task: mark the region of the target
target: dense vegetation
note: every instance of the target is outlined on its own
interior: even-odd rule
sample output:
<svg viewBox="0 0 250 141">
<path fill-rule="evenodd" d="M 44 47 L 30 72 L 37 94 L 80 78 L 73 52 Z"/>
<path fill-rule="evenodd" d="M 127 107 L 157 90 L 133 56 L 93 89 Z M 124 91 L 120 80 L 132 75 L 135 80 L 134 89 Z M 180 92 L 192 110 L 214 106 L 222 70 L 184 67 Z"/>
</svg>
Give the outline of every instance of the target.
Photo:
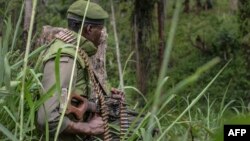
<svg viewBox="0 0 250 141">
<path fill-rule="evenodd" d="M 147 17 L 152 18 L 150 28 L 144 28 L 141 34 L 146 36 L 142 41 L 147 53 L 144 57 L 148 76 L 143 91 L 138 85 L 136 69 L 135 31 L 133 15 L 140 10 L 136 9 L 136 1 L 114 0 L 115 13 L 121 56 L 121 63 L 124 68 L 123 75 L 126 95 L 132 106 L 144 111 L 146 117 L 141 127 L 134 135 L 143 135 L 143 140 L 152 140 L 148 133 L 154 127 L 159 127 L 159 135 L 155 136 L 153 140 L 163 140 L 168 139 L 173 141 L 202 140 L 213 140 L 222 126 L 226 122 L 234 122 L 249 123 L 248 114 L 249 110 L 250 80 L 250 47 L 250 16 L 250 2 L 246 0 L 239 0 L 235 10 L 227 0 L 214 0 L 211 8 L 200 7 L 192 0 L 188 11 L 184 10 L 184 1 L 167 0 L 166 4 L 165 27 L 165 38 L 166 46 L 163 60 L 159 60 L 158 52 L 159 42 L 156 3 L 149 5 L 149 12 L 139 14 L 152 14 Z M 21 135 L 23 140 L 39 140 L 40 137 L 35 129 L 35 112 L 40 104 L 53 94 L 53 89 L 44 97 L 37 99 L 41 85 L 40 80 L 42 75 L 38 70 L 37 65 L 40 61 L 35 61 L 43 47 L 36 47 L 36 41 L 44 24 L 59 27 L 66 27 L 66 12 L 68 7 L 74 0 L 39 1 L 36 8 L 37 12 L 34 23 L 34 29 L 31 38 L 23 41 L 24 33 L 22 12 L 24 8 L 20 0 L 2 1 L 0 3 L 0 129 L 0 140 L 18 140 Z M 115 87 L 119 87 L 119 77 L 115 52 L 116 43 L 111 22 L 106 20 L 107 29 L 109 33 L 107 55 L 107 69 L 109 84 Z M 30 41 L 32 57 L 25 61 L 26 42 Z M 100 1 L 99 3 L 111 14 L 110 1 Z M 241 116 L 239 120 L 230 119 L 234 115 Z M 219 133 L 217 140 L 222 140 Z M 162 62 L 162 68 L 159 67 L 159 62 Z M 136 97 L 137 101 L 131 100 Z M 27 67 L 23 65 L 26 61 Z M 205 1 L 201 1 L 203 5 Z"/>
</svg>

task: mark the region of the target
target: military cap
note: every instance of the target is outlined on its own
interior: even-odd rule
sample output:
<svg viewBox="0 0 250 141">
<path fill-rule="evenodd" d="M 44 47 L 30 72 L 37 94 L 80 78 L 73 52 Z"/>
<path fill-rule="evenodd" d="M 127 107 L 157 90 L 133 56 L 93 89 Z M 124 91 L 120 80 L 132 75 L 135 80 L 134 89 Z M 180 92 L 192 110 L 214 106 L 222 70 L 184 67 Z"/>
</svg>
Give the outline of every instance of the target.
<svg viewBox="0 0 250 141">
<path fill-rule="evenodd" d="M 85 19 L 85 23 L 98 24 L 104 24 L 104 19 L 108 18 L 108 14 L 102 7 L 95 3 L 91 2 L 89 2 L 89 5 L 87 11 Z M 86 7 L 87 9 L 87 4 L 88 2 L 83 0 L 77 0 L 69 7 L 67 13 L 67 17 L 68 19 L 72 19 L 78 21 L 82 21 L 85 11 Z"/>
</svg>

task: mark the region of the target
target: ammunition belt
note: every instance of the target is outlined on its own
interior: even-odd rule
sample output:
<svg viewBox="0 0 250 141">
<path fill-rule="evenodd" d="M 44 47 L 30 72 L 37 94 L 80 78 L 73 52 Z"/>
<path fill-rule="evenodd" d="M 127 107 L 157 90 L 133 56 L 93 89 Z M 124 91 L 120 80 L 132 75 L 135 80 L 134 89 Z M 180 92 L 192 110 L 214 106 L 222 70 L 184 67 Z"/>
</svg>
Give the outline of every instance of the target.
<svg viewBox="0 0 250 141">
<path fill-rule="evenodd" d="M 84 50 L 79 48 L 78 53 L 79 56 L 81 57 L 85 64 L 85 68 L 87 69 L 90 80 L 93 84 L 94 88 L 93 88 L 96 94 L 96 102 L 99 102 L 100 106 L 100 111 L 102 119 L 104 122 L 104 135 L 103 137 L 104 141 L 110 141 L 112 140 L 112 136 L 111 136 L 109 127 L 108 123 L 109 119 L 109 110 L 110 110 L 106 103 L 108 101 L 104 99 L 107 95 L 107 93 L 102 85 L 98 79 L 95 73 L 88 56 L 85 52 Z M 127 138 L 125 138 L 125 136 L 129 127 L 129 123 L 127 109 L 125 102 L 125 100 L 121 101 L 119 101 L 119 108 L 120 128 L 120 140 L 127 140 Z M 72 31 L 65 29 L 64 29 L 56 35 L 56 39 L 57 38 L 65 42 L 72 44 L 76 44 L 76 42 L 77 38 L 74 36 Z"/>
</svg>

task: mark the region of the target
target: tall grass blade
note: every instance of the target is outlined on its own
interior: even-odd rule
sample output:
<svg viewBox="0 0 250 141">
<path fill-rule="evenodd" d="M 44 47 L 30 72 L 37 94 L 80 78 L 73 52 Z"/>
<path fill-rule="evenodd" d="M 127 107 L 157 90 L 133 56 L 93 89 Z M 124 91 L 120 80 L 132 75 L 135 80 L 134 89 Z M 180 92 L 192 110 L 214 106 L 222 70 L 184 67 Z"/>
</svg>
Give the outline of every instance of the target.
<svg viewBox="0 0 250 141">
<path fill-rule="evenodd" d="M 159 120 L 157 116 L 154 116 L 155 120 L 157 124 L 158 130 L 159 128 L 159 133 L 162 134 L 163 132 L 162 131 L 162 127 L 160 122 L 160 118 Z"/>
<path fill-rule="evenodd" d="M 34 104 L 35 110 L 36 110 L 48 99 L 53 96 L 53 95 L 56 91 L 56 84 L 54 84 L 46 93 L 40 96 L 39 100 L 37 100 Z"/>
<path fill-rule="evenodd" d="M 147 113 L 141 121 L 140 121 L 138 126 L 136 128 L 135 126 L 137 121 L 138 123 L 139 116 L 136 117 L 136 118 L 131 124 L 128 130 L 129 131 L 133 131 L 132 137 L 131 135 L 128 139 L 129 140 L 133 140 L 137 137 L 135 137 L 141 127 L 142 129 L 143 127 L 146 123 L 146 122 L 151 115 L 151 113 Z M 127 133 L 125 137 L 129 137 L 127 135 Z"/>
<path fill-rule="evenodd" d="M 198 69 L 197 70 L 194 74 L 183 80 L 177 84 L 174 88 L 170 89 L 168 93 L 164 95 L 165 96 L 161 98 L 160 103 L 163 103 L 160 108 L 160 110 L 158 110 L 157 115 L 161 113 L 161 112 L 171 100 L 175 97 L 174 94 L 175 93 L 179 91 L 181 89 L 190 84 L 194 82 L 199 78 L 201 74 L 205 72 L 205 71 L 209 69 L 213 66 L 219 62 L 219 58 L 216 58 L 210 61 L 209 62 Z M 150 124 L 153 125 L 153 122 Z"/>
<path fill-rule="evenodd" d="M 29 107 L 29 109 L 33 108 L 34 106 L 34 104 L 32 96 L 30 92 L 29 91 L 29 87 L 26 87 L 24 91 L 25 93 L 25 95 L 24 95 Z"/>
<path fill-rule="evenodd" d="M 24 114 L 24 98 L 25 92 L 24 94 L 25 88 L 25 81 L 27 68 L 29 52 L 30 52 L 31 40 L 33 28 L 34 21 L 35 17 L 35 13 L 37 4 L 37 0 L 33 0 L 32 3 L 32 11 L 30 25 L 28 35 L 26 47 L 24 59 L 23 71 L 22 84 L 20 100 L 20 135 L 19 140 L 23 140 L 24 133 L 23 126 L 24 122 L 23 124 Z"/>
<path fill-rule="evenodd" d="M 210 103 L 209 94 L 206 98 L 206 94 L 205 97 L 207 100 L 207 115 L 206 119 L 207 123 L 207 127 L 210 128 L 210 119 L 211 109 L 214 104 L 215 104 L 216 100 L 216 99 L 212 101 L 211 105 Z"/>
<path fill-rule="evenodd" d="M 10 96 L 10 92 L 7 90 L 0 90 L 0 97 L 9 96 Z"/>
<path fill-rule="evenodd" d="M 28 110 L 30 110 L 26 113 L 30 113 L 28 115 L 28 120 L 26 122 L 26 126 L 24 127 L 29 127 L 30 124 L 31 127 L 29 128 L 33 129 L 34 127 L 35 109 L 34 111 L 35 105 L 35 104 L 33 100 L 33 96 L 32 93 L 29 92 L 30 88 L 30 86 L 29 86 L 25 88 L 25 98 L 27 102 L 29 107 Z M 32 131 L 31 132 L 32 134 Z"/>
<path fill-rule="evenodd" d="M 5 74 L 5 69 L 3 69 L 5 64 L 5 57 L 8 51 L 9 39 L 11 35 L 11 29 L 12 31 L 11 24 L 11 19 L 9 16 L 6 22 L 5 20 L 4 23 L 6 27 L 4 27 L 5 31 L 4 30 L 3 36 L 0 43 L 1 44 L 0 53 L 0 68 L 3 68 L 1 69 L 0 70 L 0 85 L 1 87 L 4 82 Z"/>
<path fill-rule="evenodd" d="M 211 68 L 215 65 L 220 62 L 220 58 L 217 58 L 217 57 L 213 59 L 206 64 L 199 68 L 197 70 L 194 74 L 188 77 L 179 83 L 172 89 L 169 90 L 168 95 L 169 96 L 174 93 L 175 93 L 180 90 L 184 88 L 188 85 L 198 80 L 199 77 L 205 72 Z"/>
<path fill-rule="evenodd" d="M 10 78 L 11 80 L 10 76 L 11 78 L 11 73 L 10 66 L 8 60 L 8 53 L 4 58 L 4 71 L 5 69 L 4 77 L 5 85 L 8 90 L 11 90 L 11 83 L 10 85 L 11 81 Z"/>
<path fill-rule="evenodd" d="M 228 84 L 225 92 L 222 99 L 220 106 L 220 110 L 221 112 L 223 108 L 225 103 L 226 95 L 228 91 L 230 85 L 232 81 L 232 80 L 231 78 Z"/>
<path fill-rule="evenodd" d="M 159 110 L 158 109 L 157 115 L 161 113 L 162 111 L 170 101 L 171 101 L 177 96 L 175 95 L 171 95 L 162 105 Z"/>
<path fill-rule="evenodd" d="M 115 12 L 113 2 L 113 0 L 110 0 L 111 5 L 112 17 L 112 22 L 114 34 L 116 46 L 116 53 L 118 68 L 120 83 L 119 87 L 120 87 L 123 92 L 124 90 L 124 86 L 123 75 L 121 63 L 120 59 L 120 55 L 119 42 L 117 33 L 116 24 L 115 14 L 114 14 Z"/>
<path fill-rule="evenodd" d="M 44 90 L 44 88 L 39 78 L 39 77 L 43 75 L 41 74 L 36 74 L 34 70 L 33 69 L 29 69 L 30 72 L 33 77 L 38 85 L 39 85 L 42 90 Z"/>
<path fill-rule="evenodd" d="M 235 107 L 232 107 L 232 111 L 233 109 L 236 113 L 236 115 L 240 115 L 240 111 Z"/>
<path fill-rule="evenodd" d="M 38 48 L 28 55 L 28 59 L 30 59 L 34 57 L 35 57 L 44 50 L 47 49 L 47 45 L 44 45 Z M 24 60 L 21 60 L 11 66 L 11 69 L 16 69 L 20 67 L 24 62 Z"/>
<path fill-rule="evenodd" d="M 21 24 L 22 18 L 24 7 L 24 2 L 23 2 L 19 16 L 18 21 L 16 25 L 16 26 L 13 38 L 11 46 L 11 53 L 12 53 L 15 46 L 16 45 L 17 35 L 18 32 Z"/>
<path fill-rule="evenodd" d="M 3 35 L 4 35 L 3 38 L 3 53 L 2 51 L 3 54 L 1 55 L 5 55 L 8 51 L 9 39 L 10 41 L 12 29 L 11 25 L 12 25 L 11 21 L 11 17 L 8 17 L 7 21 L 4 21 L 6 27 L 4 28 L 6 29 Z"/>
<path fill-rule="evenodd" d="M 172 46 L 178 21 L 179 17 L 179 13 L 181 8 L 181 0 L 176 0 L 176 7 L 174 12 L 173 19 L 171 24 L 171 28 L 169 33 L 169 37 L 167 41 L 166 50 L 165 48 L 164 56 L 160 72 L 157 84 L 157 86 L 153 103 L 152 116 L 151 116 L 149 121 L 148 126 L 152 125 L 153 121 L 153 115 L 155 115 L 159 105 L 159 100 L 161 92 L 161 86 L 160 86 L 166 74 L 169 60 L 171 51 L 172 50 Z M 150 128 L 149 130 L 150 134 L 152 131 Z M 146 139 L 146 141 L 150 141 L 150 139 Z"/>
<path fill-rule="evenodd" d="M 220 110 L 218 114 L 218 118 L 217 118 L 219 123 L 217 124 L 220 124 L 222 118 L 224 114 L 224 113 L 229 107 L 231 105 L 236 101 L 234 100 L 232 100 L 226 104 L 223 108 L 223 109 Z"/>
<path fill-rule="evenodd" d="M 134 53 L 134 51 L 133 51 L 129 54 L 128 59 L 127 57 L 122 73 L 123 71 L 123 76 L 124 78 L 125 71 L 127 67 L 128 63 L 132 57 Z"/>
<path fill-rule="evenodd" d="M 226 67 L 229 64 L 230 60 L 216 75 L 209 83 L 202 91 L 191 103 L 176 119 L 176 120 L 172 122 L 173 123 L 169 125 L 167 129 L 165 129 L 165 130 L 157 140 L 157 141 L 161 141 L 159 140 L 162 139 L 165 134 L 170 130 L 183 115 L 195 105 L 204 94 L 207 90 L 213 83 L 218 77 Z"/>
<path fill-rule="evenodd" d="M 4 56 L 2 46 L 2 41 L 0 36 L 0 68 L 4 68 Z M 0 69 L 0 86 L 1 88 L 3 81 L 4 83 L 4 69 Z"/>
<path fill-rule="evenodd" d="M 6 135 L 10 140 L 14 141 L 18 141 L 18 139 L 6 128 L 0 123 L 0 131 Z"/>
<path fill-rule="evenodd" d="M 61 83 L 60 78 L 60 60 L 61 50 L 63 49 L 59 49 L 56 55 L 55 62 L 55 74 L 56 84 L 57 92 L 59 95 L 57 96 L 60 96 L 61 92 L 61 85 L 60 81 Z"/>
<path fill-rule="evenodd" d="M 4 106 L 3 105 L 4 110 L 8 113 L 11 118 L 15 123 L 16 125 L 20 125 L 19 124 L 16 118 L 9 109 L 8 107 Z"/>
<path fill-rule="evenodd" d="M 146 103 L 148 102 L 146 98 L 141 92 L 139 92 L 141 91 L 136 88 L 132 86 L 126 86 L 125 85 L 124 90 L 127 89 L 131 89 L 135 91 L 143 98 Z"/>
<path fill-rule="evenodd" d="M 14 89 L 22 82 L 19 81 L 10 81 L 10 89 Z M 6 86 L 4 86 L 0 88 L 0 90 L 5 91 L 9 91 L 8 87 L 7 89 Z"/>
</svg>

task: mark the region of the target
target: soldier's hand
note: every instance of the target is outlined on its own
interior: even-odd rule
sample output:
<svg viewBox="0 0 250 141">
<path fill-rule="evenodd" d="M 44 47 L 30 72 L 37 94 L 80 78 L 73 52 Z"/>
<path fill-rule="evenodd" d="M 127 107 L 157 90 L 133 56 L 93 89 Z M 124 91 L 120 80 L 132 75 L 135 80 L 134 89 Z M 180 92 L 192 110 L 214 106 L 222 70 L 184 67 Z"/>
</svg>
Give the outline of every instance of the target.
<svg viewBox="0 0 250 141">
<path fill-rule="evenodd" d="M 88 125 L 90 129 L 90 134 L 93 135 L 99 135 L 104 133 L 104 123 L 101 117 L 97 115 L 94 115 L 92 119 L 88 122 Z"/>
</svg>

